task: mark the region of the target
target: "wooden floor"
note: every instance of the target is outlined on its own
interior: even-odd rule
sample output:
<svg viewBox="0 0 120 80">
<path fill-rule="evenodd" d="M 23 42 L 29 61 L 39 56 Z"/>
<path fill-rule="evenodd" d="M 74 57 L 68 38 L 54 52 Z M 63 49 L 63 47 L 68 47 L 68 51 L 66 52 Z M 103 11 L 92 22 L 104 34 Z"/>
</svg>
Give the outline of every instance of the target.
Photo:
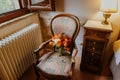
<svg viewBox="0 0 120 80">
<path fill-rule="evenodd" d="M 76 61 L 75 68 L 73 75 L 72 80 L 112 80 L 112 77 L 108 77 L 102 76 L 88 72 L 90 73 L 87 72 L 84 72 L 80 71 L 79 67 L 80 69 L 80 62 L 81 58 L 80 57 L 76 57 Z M 36 77 L 34 73 L 33 67 L 30 67 L 21 78 L 21 79 L 18 80 L 36 80 Z M 43 80 L 42 76 L 40 80 Z"/>
</svg>

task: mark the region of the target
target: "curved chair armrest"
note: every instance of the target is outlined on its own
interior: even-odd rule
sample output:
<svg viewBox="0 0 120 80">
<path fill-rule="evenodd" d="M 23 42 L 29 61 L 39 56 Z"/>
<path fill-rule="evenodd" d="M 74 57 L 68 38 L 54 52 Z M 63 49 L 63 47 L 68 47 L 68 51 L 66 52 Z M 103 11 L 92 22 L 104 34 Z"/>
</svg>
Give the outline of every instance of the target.
<svg viewBox="0 0 120 80">
<path fill-rule="evenodd" d="M 34 49 L 34 53 L 36 53 L 43 49 L 51 40 L 51 39 L 44 42 L 35 50 Z"/>
<path fill-rule="evenodd" d="M 35 50 L 34 49 L 35 56 L 36 54 L 37 64 L 39 61 L 38 62 L 39 57 L 39 51 L 43 49 L 45 46 L 46 48 L 46 46 L 51 40 L 51 39 L 44 42 Z"/>
<path fill-rule="evenodd" d="M 72 54 L 72 63 L 75 63 L 75 57 L 78 51 L 78 49 L 76 48 L 74 48 Z"/>
</svg>

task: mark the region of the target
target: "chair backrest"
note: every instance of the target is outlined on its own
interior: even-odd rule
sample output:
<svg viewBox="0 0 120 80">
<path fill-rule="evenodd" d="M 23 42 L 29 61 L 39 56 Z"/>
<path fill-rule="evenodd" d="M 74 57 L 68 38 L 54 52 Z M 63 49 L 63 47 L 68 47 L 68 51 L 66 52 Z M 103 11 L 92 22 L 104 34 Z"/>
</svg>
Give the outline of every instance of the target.
<svg viewBox="0 0 120 80">
<path fill-rule="evenodd" d="M 63 33 L 73 40 L 74 43 L 75 40 L 77 35 L 78 35 L 80 28 L 80 21 L 79 20 L 75 15 L 69 14 L 63 13 L 65 14 L 59 14 L 54 17 L 51 21 L 50 25 L 51 31 L 53 35 L 57 33 Z"/>
</svg>

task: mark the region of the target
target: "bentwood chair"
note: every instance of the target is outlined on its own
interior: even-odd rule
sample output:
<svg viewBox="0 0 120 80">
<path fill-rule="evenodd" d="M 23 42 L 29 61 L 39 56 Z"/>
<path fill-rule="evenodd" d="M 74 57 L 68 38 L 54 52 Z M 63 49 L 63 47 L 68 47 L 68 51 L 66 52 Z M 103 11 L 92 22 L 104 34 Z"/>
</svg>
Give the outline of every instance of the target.
<svg viewBox="0 0 120 80">
<path fill-rule="evenodd" d="M 34 68 L 35 68 L 35 72 L 37 76 L 37 80 L 39 80 L 41 75 L 46 79 L 49 80 L 70 80 L 72 76 L 72 73 L 74 69 L 75 61 L 75 57 L 77 53 L 77 48 L 75 44 L 75 40 L 79 32 L 80 28 L 80 23 L 79 19 L 75 16 L 71 14 L 67 14 L 63 13 L 65 14 L 59 14 L 52 18 L 54 19 L 51 20 L 50 27 L 51 31 L 53 36 L 58 33 L 61 32 L 68 36 L 71 40 L 72 42 L 71 46 L 72 46 L 70 49 L 69 54 L 64 55 L 60 56 L 57 53 L 59 52 L 54 50 L 53 51 L 45 53 L 42 57 L 39 58 L 39 52 L 46 47 L 46 46 L 51 40 L 51 39 L 42 43 L 39 47 L 39 48 L 34 51 L 36 55 L 37 60 L 36 64 Z M 67 50 L 66 53 L 68 52 Z"/>
</svg>

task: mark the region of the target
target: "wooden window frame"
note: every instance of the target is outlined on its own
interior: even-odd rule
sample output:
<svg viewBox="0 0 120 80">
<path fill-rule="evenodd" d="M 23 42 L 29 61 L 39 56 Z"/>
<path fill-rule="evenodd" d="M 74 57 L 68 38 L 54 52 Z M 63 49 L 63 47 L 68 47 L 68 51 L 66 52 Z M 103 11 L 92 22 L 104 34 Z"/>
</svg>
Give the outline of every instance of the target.
<svg viewBox="0 0 120 80">
<path fill-rule="evenodd" d="M 23 15 L 31 12 L 32 11 L 42 10 L 45 11 L 55 11 L 55 0 L 48 0 L 49 2 L 49 4 L 44 4 L 44 1 L 41 5 L 41 3 L 34 4 L 32 5 L 30 0 L 17 0 L 19 1 L 20 9 L 15 10 L 11 11 L 1 14 L 0 15 L 0 23 L 3 23 L 4 22 L 12 19 Z M 49 5 L 49 7 L 45 7 L 48 6 Z"/>
<path fill-rule="evenodd" d="M 26 0 L 17 0 L 19 1 L 20 9 L 15 10 L 4 13 L 0 14 L 0 23 L 7 21 L 12 19 L 23 15 L 29 13 L 29 10 L 27 8 L 27 4 Z"/>
<path fill-rule="evenodd" d="M 55 0 L 44 0 L 43 2 L 39 2 L 35 4 L 33 4 L 32 5 L 31 0 L 27 0 L 28 4 L 28 9 L 31 11 L 41 10 L 44 11 L 55 11 Z M 47 2 L 48 1 L 50 2 Z"/>
</svg>

